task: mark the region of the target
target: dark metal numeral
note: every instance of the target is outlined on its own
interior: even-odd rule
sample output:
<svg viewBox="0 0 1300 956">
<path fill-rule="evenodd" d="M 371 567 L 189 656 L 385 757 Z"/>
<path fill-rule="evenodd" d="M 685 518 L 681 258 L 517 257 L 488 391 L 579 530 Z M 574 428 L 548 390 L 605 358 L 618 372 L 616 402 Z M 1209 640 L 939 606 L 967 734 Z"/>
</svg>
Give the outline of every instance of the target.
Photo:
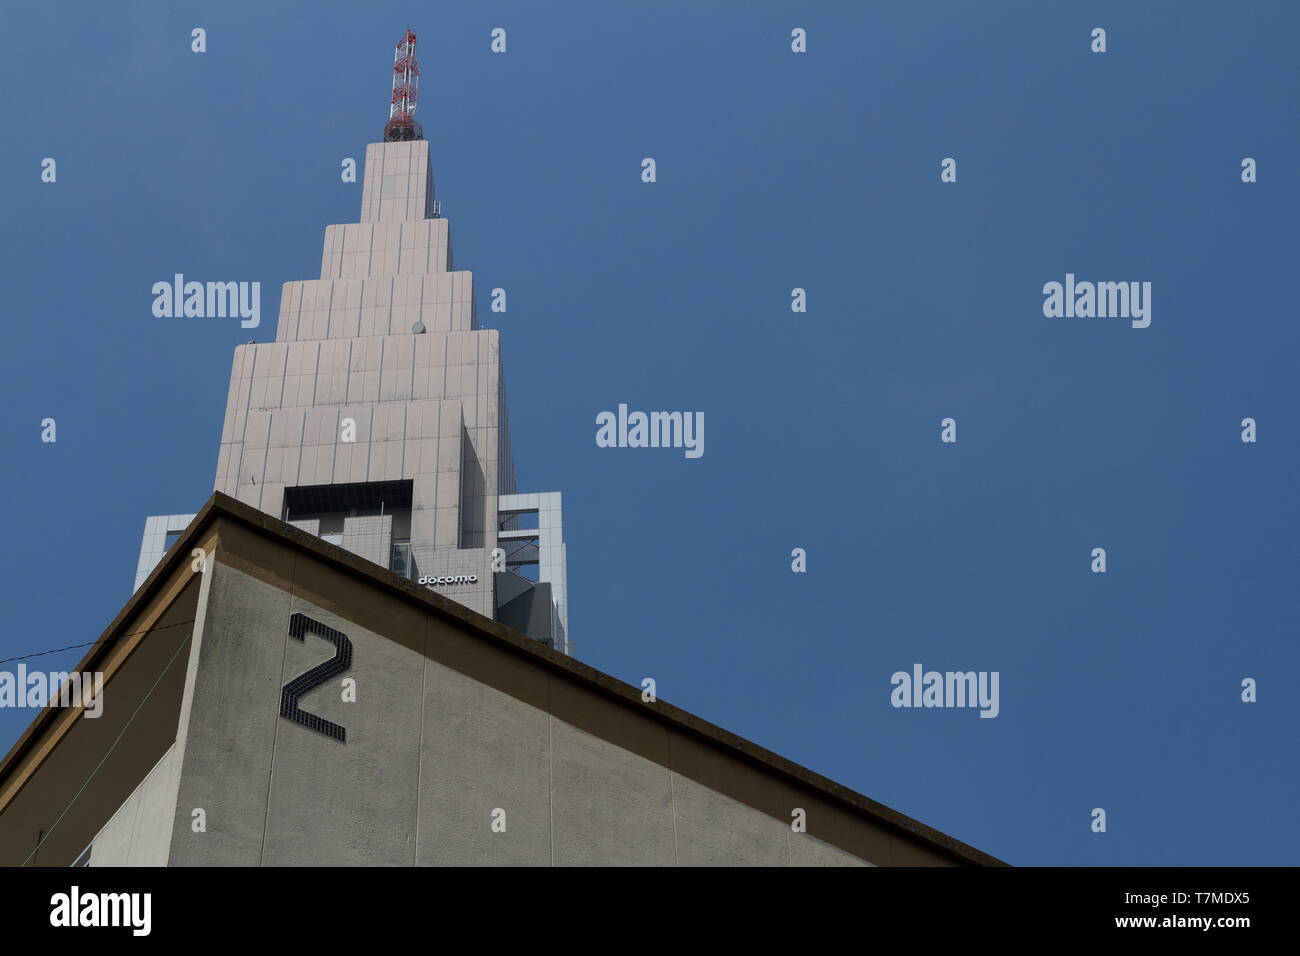
<svg viewBox="0 0 1300 956">
<path fill-rule="evenodd" d="M 352 657 L 352 645 L 347 636 L 312 619 L 301 613 L 293 613 L 289 623 L 289 636 L 305 642 L 306 633 L 312 633 L 325 638 L 335 645 L 336 653 L 333 658 L 316 666 L 284 685 L 282 690 L 280 715 L 301 725 L 341 741 L 346 741 L 346 731 L 343 726 L 303 710 L 299 705 L 300 698 L 311 690 L 322 685 L 334 677 L 350 669 Z"/>
</svg>

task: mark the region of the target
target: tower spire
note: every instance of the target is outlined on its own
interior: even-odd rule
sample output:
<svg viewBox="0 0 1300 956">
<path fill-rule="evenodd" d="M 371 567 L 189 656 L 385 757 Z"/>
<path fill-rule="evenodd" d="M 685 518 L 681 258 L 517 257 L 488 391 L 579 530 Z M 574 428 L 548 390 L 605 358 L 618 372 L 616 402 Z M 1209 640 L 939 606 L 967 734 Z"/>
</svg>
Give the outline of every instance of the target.
<svg viewBox="0 0 1300 956">
<path fill-rule="evenodd" d="M 417 104 L 419 71 L 416 53 L 416 34 L 408 29 L 400 42 L 396 45 L 394 58 L 392 91 L 389 119 L 384 128 L 384 142 L 423 140 L 422 126 L 413 119 Z"/>
</svg>

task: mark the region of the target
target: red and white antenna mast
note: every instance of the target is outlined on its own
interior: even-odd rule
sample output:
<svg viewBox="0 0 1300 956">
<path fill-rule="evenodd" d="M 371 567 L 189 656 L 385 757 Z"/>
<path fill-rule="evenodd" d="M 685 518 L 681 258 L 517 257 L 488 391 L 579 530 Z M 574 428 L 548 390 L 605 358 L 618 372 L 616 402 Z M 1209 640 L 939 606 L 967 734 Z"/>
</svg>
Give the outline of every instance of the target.
<svg viewBox="0 0 1300 956">
<path fill-rule="evenodd" d="M 416 55 L 416 34 L 408 29 L 403 38 L 395 47 L 392 94 L 389 119 L 384 128 L 384 142 L 423 140 L 422 126 L 413 119 L 417 104 L 419 70 Z"/>
</svg>

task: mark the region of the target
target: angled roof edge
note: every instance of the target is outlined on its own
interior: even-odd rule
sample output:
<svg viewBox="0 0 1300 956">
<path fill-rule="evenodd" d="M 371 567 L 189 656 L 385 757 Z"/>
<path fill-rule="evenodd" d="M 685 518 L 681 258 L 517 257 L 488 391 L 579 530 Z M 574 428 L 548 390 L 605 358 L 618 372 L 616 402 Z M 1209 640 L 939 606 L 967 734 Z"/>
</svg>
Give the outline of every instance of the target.
<svg viewBox="0 0 1300 956">
<path fill-rule="evenodd" d="M 125 632 L 125 625 L 156 596 L 178 567 L 191 560 L 191 552 L 217 519 L 231 520 L 311 553 L 318 559 L 392 591 L 494 643 L 657 719 L 813 790 L 973 866 L 1010 866 L 998 859 L 705 720 L 659 699 L 651 706 L 642 701 L 641 690 L 574 659 L 558 653 L 531 638 L 356 555 L 219 492 L 214 492 L 154 570 L 133 594 L 75 668 L 79 671 L 94 670 L 93 663 L 108 653 Z M 0 787 L 6 781 L 60 709 L 47 705 L 0 761 Z"/>
</svg>

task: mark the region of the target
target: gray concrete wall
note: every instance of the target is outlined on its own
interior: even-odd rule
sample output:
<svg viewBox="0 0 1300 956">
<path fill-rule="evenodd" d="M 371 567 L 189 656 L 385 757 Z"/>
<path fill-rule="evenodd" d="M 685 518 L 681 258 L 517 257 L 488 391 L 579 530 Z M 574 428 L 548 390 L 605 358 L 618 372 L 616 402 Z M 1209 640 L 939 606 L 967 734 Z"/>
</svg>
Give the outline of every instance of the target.
<svg viewBox="0 0 1300 956">
<path fill-rule="evenodd" d="M 865 862 L 808 834 L 792 833 L 787 822 L 668 768 L 669 738 L 633 716 L 592 733 L 548 708 L 550 675 L 521 659 L 503 673 L 508 690 L 472 676 L 480 638 L 446 631 L 450 625 L 407 601 L 383 595 L 344 575 L 281 555 L 253 576 L 218 558 L 213 571 L 189 719 L 171 846 L 172 864 L 477 865 L 779 865 Z M 333 644 L 310 634 L 301 642 L 288 636 L 288 617 L 298 611 L 347 635 L 353 647 L 351 669 L 301 699 L 303 709 L 346 728 L 345 742 L 278 716 L 282 685 L 335 654 Z M 354 608 L 374 606 L 380 634 L 339 616 L 323 604 Z M 206 809 L 208 833 L 194 834 L 189 825 L 193 806 Z M 603 703 L 572 704 L 579 723 Z M 355 681 L 356 702 L 344 701 L 343 680 Z M 494 811 L 505 811 L 505 832 L 493 832 Z M 469 653 L 462 668 L 438 659 Z"/>
<path fill-rule="evenodd" d="M 174 744 L 94 839 L 88 866 L 167 866 L 180 774 L 179 752 Z"/>
<path fill-rule="evenodd" d="M 183 742 L 181 778 L 173 820 L 169 865 L 260 865 L 270 778 L 287 641 L 290 594 L 276 587 L 248 587 L 244 575 L 215 560 L 211 563 L 201 627 L 196 623 L 194 639 L 196 659 L 191 660 L 177 740 Z M 192 832 L 193 810 L 203 809 L 207 832 Z"/>
</svg>

